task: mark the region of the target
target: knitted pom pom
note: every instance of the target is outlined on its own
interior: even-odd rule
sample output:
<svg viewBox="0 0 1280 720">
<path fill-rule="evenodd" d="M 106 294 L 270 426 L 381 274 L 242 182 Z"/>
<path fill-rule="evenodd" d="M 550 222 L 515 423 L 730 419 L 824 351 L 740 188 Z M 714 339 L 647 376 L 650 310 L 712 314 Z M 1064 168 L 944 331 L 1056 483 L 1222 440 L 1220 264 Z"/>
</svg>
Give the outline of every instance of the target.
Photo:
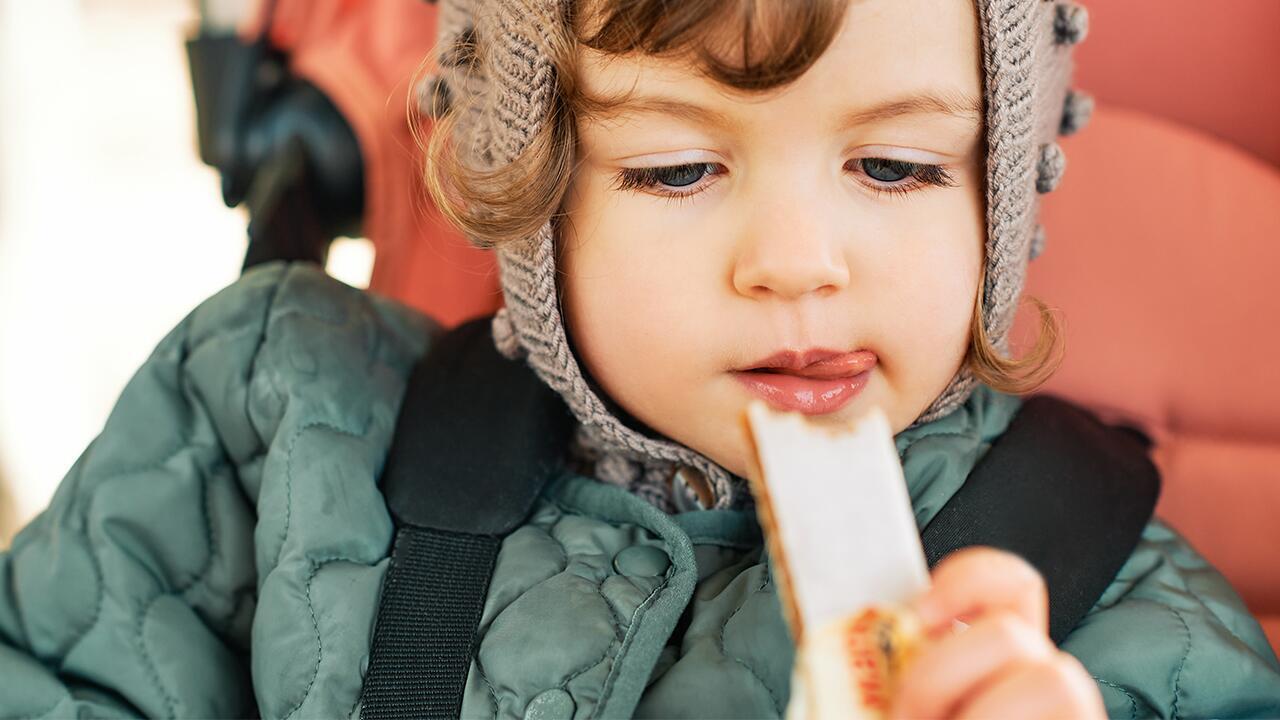
<svg viewBox="0 0 1280 720">
<path fill-rule="evenodd" d="M 1033 260 L 1040 256 L 1043 252 L 1046 241 L 1046 232 L 1043 225 L 1037 225 L 1031 241 L 1029 258 Z"/>
<path fill-rule="evenodd" d="M 1066 2 L 1056 6 L 1055 11 L 1054 28 L 1055 40 L 1060 44 L 1074 45 L 1084 40 L 1088 31 L 1088 13 L 1085 7 L 1070 2 Z"/>
<path fill-rule="evenodd" d="M 440 76 L 427 76 L 418 86 L 418 108 L 429 117 L 436 119 L 443 117 L 450 107 L 451 95 L 447 84 Z"/>
<path fill-rule="evenodd" d="M 1057 187 L 1065 170 L 1066 162 L 1064 153 L 1057 143 L 1047 143 L 1041 147 L 1037 170 L 1036 190 L 1040 193 L 1049 193 Z"/>
<path fill-rule="evenodd" d="M 475 65 L 477 57 L 477 43 L 475 27 L 467 27 L 444 45 L 439 57 L 440 66 L 452 68 Z"/>
<path fill-rule="evenodd" d="M 1059 128 L 1059 135 L 1071 135 L 1086 126 L 1091 116 L 1095 106 L 1094 99 L 1088 94 L 1074 90 L 1068 92 L 1064 102 L 1063 111 Z"/>
</svg>

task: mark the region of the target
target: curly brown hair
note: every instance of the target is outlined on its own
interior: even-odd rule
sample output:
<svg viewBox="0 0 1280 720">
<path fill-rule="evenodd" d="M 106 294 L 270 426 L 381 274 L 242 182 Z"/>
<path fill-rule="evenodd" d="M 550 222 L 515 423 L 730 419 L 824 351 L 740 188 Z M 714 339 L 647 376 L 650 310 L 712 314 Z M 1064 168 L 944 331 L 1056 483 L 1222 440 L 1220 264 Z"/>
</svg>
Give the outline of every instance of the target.
<svg viewBox="0 0 1280 720">
<path fill-rule="evenodd" d="M 557 228 L 563 219 L 562 204 L 574 173 L 577 140 L 575 119 L 580 113 L 598 111 L 624 99 L 589 96 L 577 83 L 577 62 L 584 47 L 608 55 L 642 54 L 684 60 L 715 83 L 742 92 L 761 92 L 787 85 L 802 75 L 827 49 L 840 26 L 849 0 L 807 0 L 781 3 L 762 0 L 577 0 L 568 5 L 559 27 L 543 28 L 528 35 L 541 38 L 556 75 L 557 91 L 547 117 L 522 152 L 508 164 L 493 170 L 471 166 L 456 152 L 452 141 L 459 117 L 478 110 L 459 106 L 455 97 L 432 103 L 442 107 L 426 145 L 426 185 L 432 199 L 446 219 L 475 243 L 488 248 L 529 239 L 550 219 Z M 1027 298 L 1036 306 L 1039 331 L 1034 345 L 1017 357 L 1004 354 L 987 336 L 982 315 L 986 275 L 985 266 L 978 284 L 965 363 L 978 380 L 999 391 L 1021 394 L 1035 391 L 1051 377 L 1062 361 L 1064 341 L 1061 325 L 1052 311 L 1039 299 Z M 452 50 L 454 63 L 476 63 L 483 57 L 482 39 L 471 38 Z"/>
</svg>

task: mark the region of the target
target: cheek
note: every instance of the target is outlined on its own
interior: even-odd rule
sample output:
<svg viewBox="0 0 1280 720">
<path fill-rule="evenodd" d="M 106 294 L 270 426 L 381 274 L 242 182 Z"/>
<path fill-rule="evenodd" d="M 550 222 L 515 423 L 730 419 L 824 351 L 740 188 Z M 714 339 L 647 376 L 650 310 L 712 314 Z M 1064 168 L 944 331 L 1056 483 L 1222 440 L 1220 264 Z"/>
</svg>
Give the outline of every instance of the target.
<svg viewBox="0 0 1280 720">
<path fill-rule="evenodd" d="M 588 188 L 572 195 L 565 212 L 574 220 L 559 234 L 562 302 L 579 357 L 604 390 L 633 414 L 648 421 L 669 378 L 697 372 L 692 352 L 681 351 L 695 346 L 697 338 L 704 335 L 698 323 L 705 278 L 695 281 L 700 263 L 689 254 L 689 246 L 654 224 L 655 213 L 636 202 L 619 202 Z"/>
<path fill-rule="evenodd" d="M 953 356 L 962 351 L 967 342 L 976 294 L 977 272 L 963 269 L 960 265 L 952 265 L 950 272 L 936 272 L 934 267 L 917 272 L 912 284 L 903 284 L 911 294 L 911 301 L 903 311 L 906 327 L 911 329 L 903 334 L 903 339 L 913 345 L 913 349 L 933 355 Z"/>
<path fill-rule="evenodd" d="M 895 250 L 887 261 L 879 286 L 882 298 L 877 331 L 889 356 L 884 368 L 886 378 L 904 398 L 903 427 L 914 419 L 907 407 L 920 412 L 939 394 L 961 366 L 968 348 L 985 236 L 982 199 L 974 192 L 941 197 L 938 202 L 916 206 L 910 220 L 903 219 L 897 224 Z"/>
</svg>

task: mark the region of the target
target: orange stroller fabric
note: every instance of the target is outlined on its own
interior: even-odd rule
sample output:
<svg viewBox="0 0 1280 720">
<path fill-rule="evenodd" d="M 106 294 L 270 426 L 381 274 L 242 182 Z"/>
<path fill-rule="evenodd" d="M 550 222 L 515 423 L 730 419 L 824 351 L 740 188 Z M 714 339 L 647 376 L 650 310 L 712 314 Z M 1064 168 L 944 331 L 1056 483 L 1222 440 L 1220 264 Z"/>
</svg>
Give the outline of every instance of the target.
<svg viewBox="0 0 1280 720">
<path fill-rule="evenodd" d="M 1273 165 L 1186 127 L 1134 111 L 1100 108 L 1088 129 L 1062 143 L 1072 163 L 1059 189 L 1045 200 L 1046 252 L 1029 266 L 1028 291 L 1062 311 L 1068 348 L 1063 366 L 1047 388 L 1113 417 L 1136 422 L 1153 436 L 1164 483 L 1158 511 L 1228 578 L 1261 622 L 1274 647 L 1280 648 L 1280 567 L 1274 556 L 1280 542 L 1280 390 L 1277 273 L 1280 263 L 1280 174 Z"/>
<path fill-rule="evenodd" d="M 377 250 L 370 289 L 418 307 L 448 326 L 492 312 L 502 305 L 492 255 L 473 248 L 438 216 L 426 195 L 421 178 L 422 156 L 410 128 L 409 96 L 431 53 L 435 36 L 435 6 L 418 0 L 277 0 L 268 37 L 274 46 L 289 53 L 291 70 L 326 92 L 354 129 L 365 163 L 365 216 L 363 232 Z M 265 19 L 258 17 L 244 29 L 246 34 L 256 36 Z M 420 118 L 422 138 L 430 131 L 430 119 Z"/>
</svg>

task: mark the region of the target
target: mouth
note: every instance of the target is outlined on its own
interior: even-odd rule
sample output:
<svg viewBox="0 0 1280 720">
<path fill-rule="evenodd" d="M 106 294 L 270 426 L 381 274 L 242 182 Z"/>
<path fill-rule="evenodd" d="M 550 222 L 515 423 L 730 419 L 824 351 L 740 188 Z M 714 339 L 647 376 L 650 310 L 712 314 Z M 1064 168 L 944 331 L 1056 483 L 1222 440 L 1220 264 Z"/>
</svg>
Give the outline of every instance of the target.
<svg viewBox="0 0 1280 720">
<path fill-rule="evenodd" d="M 866 385 L 878 360 L 877 356 L 869 351 L 842 352 L 823 349 L 812 349 L 805 351 L 785 350 L 734 372 L 734 376 L 748 391 L 781 410 L 798 412 L 808 415 L 822 415 L 838 411 L 854 399 Z"/>
</svg>

